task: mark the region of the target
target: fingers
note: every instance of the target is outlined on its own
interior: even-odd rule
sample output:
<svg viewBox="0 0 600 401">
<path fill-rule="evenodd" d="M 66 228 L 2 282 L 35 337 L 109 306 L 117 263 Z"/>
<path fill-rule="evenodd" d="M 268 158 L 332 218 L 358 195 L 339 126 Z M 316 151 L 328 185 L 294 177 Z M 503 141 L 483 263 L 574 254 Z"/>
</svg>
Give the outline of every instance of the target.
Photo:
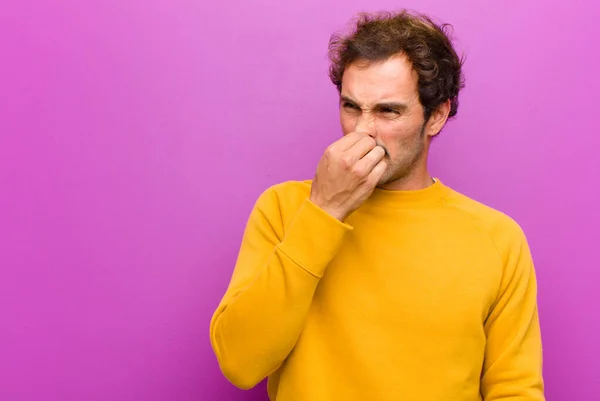
<svg viewBox="0 0 600 401">
<path fill-rule="evenodd" d="M 351 148 L 360 141 L 365 138 L 367 138 L 367 140 L 372 139 L 368 134 L 359 132 L 353 132 L 344 136 L 332 145 L 336 150 L 342 152 L 347 150 Z"/>
<path fill-rule="evenodd" d="M 350 148 L 343 153 L 342 158 L 342 162 L 346 164 L 347 167 L 350 167 L 368 154 L 372 150 L 377 146 L 375 140 L 368 136 L 362 138 L 357 142 Z"/>
<path fill-rule="evenodd" d="M 387 169 L 387 162 L 383 159 L 381 159 L 373 168 L 370 173 L 368 177 L 368 180 L 371 185 L 375 186 L 377 185 Z"/>
<path fill-rule="evenodd" d="M 385 153 L 384 149 L 380 146 L 375 146 L 372 150 L 367 153 L 364 157 L 354 164 L 352 171 L 357 177 L 362 178 L 366 178 L 384 157 Z"/>
<path fill-rule="evenodd" d="M 371 150 L 363 157 L 359 160 L 356 164 L 364 168 L 369 172 L 377 165 L 377 163 L 383 159 L 385 155 L 384 149 L 380 146 L 376 146 Z"/>
</svg>

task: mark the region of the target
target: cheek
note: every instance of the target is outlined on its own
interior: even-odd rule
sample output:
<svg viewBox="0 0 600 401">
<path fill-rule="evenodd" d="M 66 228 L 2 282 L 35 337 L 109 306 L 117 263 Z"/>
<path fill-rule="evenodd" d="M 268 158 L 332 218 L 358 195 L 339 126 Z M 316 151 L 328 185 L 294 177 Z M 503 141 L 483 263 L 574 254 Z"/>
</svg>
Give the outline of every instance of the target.
<svg viewBox="0 0 600 401">
<path fill-rule="evenodd" d="M 376 138 L 377 142 L 384 146 L 392 159 L 402 158 L 407 152 L 409 153 L 416 145 L 415 141 L 419 141 L 419 130 L 411 126 L 409 127 L 401 122 L 388 122 L 384 123 L 380 123 L 377 128 L 377 134 Z"/>
<path fill-rule="evenodd" d="M 353 131 L 356 125 L 356 118 L 349 114 L 342 111 L 340 113 L 340 121 L 342 129 L 344 135 L 346 135 Z"/>
<path fill-rule="evenodd" d="M 392 122 L 381 121 L 383 122 L 378 122 L 376 129 L 377 136 L 377 140 L 387 147 L 391 151 L 392 151 L 398 148 L 403 141 L 404 143 L 406 136 L 406 129 L 400 124 L 395 124 Z"/>
</svg>

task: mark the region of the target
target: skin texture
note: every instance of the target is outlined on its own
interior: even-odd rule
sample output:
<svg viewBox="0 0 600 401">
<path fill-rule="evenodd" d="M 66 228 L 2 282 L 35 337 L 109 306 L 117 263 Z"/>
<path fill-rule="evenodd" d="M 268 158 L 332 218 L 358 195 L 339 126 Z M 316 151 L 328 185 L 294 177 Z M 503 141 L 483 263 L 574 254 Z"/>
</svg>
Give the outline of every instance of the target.
<svg viewBox="0 0 600 401">
<path fill-rule="evenodd" d="M 343 74 L 340 98 L 340 121 L 344 136 L 328 147 L 318 165 L 310 196 L 311 201 L 342 222 L 367 199 L 376 187 L 391 190 L 416 190 L 425 188 L 433 182 L 427 170 L 427 158 L 431 139 L 440 132 L 447 120 L 450 109 L 450 101 L 443 102 L 432 114 L 427 122 L 424 118 L 424 109 L 419 99 L 418 76 L 409 60 L 404 55 L 400 54 L 382 62 L 370 63 L 360 60 L 348 66 Z"/>
</svg>

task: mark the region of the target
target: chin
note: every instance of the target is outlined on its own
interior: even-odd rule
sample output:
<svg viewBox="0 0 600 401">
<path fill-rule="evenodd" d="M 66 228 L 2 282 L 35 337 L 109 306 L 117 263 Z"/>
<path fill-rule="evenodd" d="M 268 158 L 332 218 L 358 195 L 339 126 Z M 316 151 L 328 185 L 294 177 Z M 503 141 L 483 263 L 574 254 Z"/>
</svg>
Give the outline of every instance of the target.
<svg viewBox="0 0 600 401">
<path fill-rule="evenodd" d="M 391 182 L 395 181 L 402 177 L 399 177 L 391 171 L 388 170 L 380 179 L 377 185 L 377 187 L 381 187 Z"/>
<path fill-rule="evenodd" d="M 393 170 L 389 169 L 383 174 L 376 187 L 381 187 L 396 181 L 401 181 L 407 178 L 412 172 L 414 168 L 402 168 Z"/>
</svg>

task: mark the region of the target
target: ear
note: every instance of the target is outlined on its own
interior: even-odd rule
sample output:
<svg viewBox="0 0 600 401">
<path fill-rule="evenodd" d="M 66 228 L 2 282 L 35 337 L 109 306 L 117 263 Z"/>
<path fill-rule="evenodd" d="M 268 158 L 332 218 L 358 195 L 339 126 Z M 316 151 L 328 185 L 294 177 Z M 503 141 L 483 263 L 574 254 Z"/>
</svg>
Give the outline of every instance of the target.
<svg viewBox="0 0 600 401">
<path fill-rule="evenodd" d="M 449 100 L 439 105 L 433 112 L 430 117 L 426 127 L 426 131 L 427 135 L 431 137 L 435 136 L 440 133 L 448 118 L 450 112 L 451 106 L 450 100 Z"/>
</svg>

